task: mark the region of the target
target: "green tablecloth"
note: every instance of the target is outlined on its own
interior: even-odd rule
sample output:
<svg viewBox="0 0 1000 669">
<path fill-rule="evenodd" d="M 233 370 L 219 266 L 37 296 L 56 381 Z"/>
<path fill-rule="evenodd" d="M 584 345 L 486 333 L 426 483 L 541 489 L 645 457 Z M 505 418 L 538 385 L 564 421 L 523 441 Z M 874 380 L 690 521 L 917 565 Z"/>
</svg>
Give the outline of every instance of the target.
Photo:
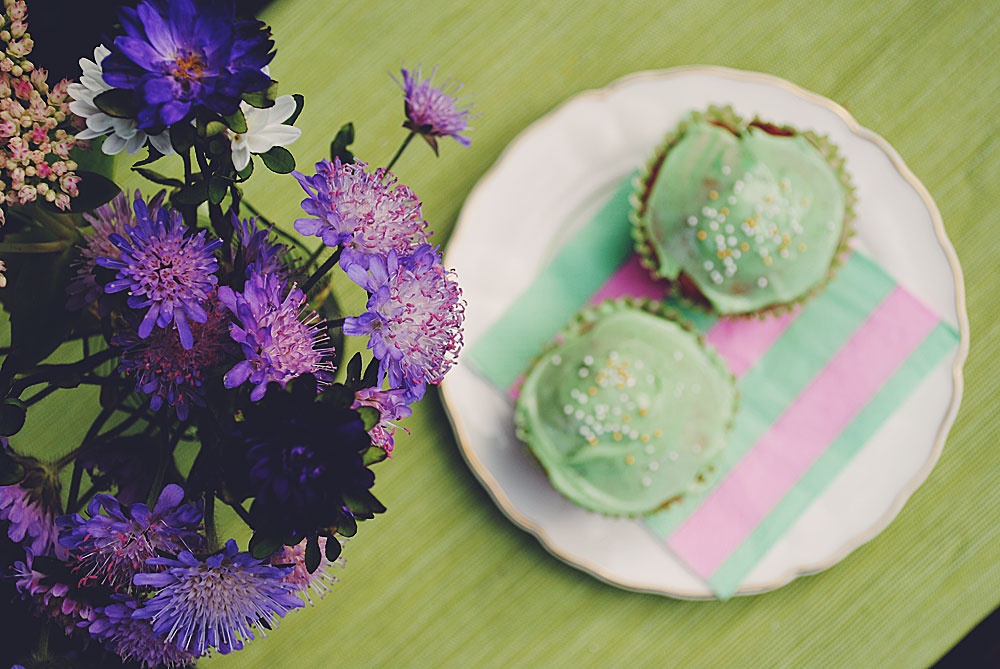
<svg viewBox="0 0 1000 669">
<path fill-rule="evenodd" d="M 305 133 L 294 149 L 301 169 L 326 156 L 329 139 L 343 121 L 356 122 L 358 157 L 383 165 L 401 139 L 401 99 L 387 72 L 420 61 L 464 81 L 480 112 L 468 151 L 446 140 L 439 160 L 423 145 L 412 145 L 395 170 L 421 196 L 438 244 L 446 241 L 466 194 L 517 133 L 566 98 L 634 71 L 688 64 L 714 64 L 773 73 L 839 102 L 896 148 L 936 199 L 964 269 L 973 339 L 962 408 L 938 466 L 888 529 L 829 571 L 801 578 L 773 593 L 725 602 L 685 602 L 617 590 L 560 562 L 503 516 L 465 466 L 437 396 L 432 393 L 398 438 L 394 460 L 379 466 L 377 490 L 390 512 L 364 526 L 344 551 L 348 564 L 333 592 L 313 610 L 293 614 L 261 644 L 204 665 L 222 667 L 416 665 L 897 666 L 931 664 L 1000 602 L 1000 432 L 996 407 L 1000 359 L 1000 273 L 995 266 L 1000 215 L 1000 104 L 1000 10 L 994 2 L 774 2 L 755 0 L 711 6 L 703 2 L 540 2 L 533 0 L 452 3 L 435 0 L 354 3 L 279 0 L 261 15 L 274 29 L 279 52 L 271 67 L 284 93 L 303 92 L 308 104 L 298 123 Z M 260 173 L 247 190 L 250 198 L 275 218 L 291 223 L 302 195 L 289 178 Z"/>
</svg>

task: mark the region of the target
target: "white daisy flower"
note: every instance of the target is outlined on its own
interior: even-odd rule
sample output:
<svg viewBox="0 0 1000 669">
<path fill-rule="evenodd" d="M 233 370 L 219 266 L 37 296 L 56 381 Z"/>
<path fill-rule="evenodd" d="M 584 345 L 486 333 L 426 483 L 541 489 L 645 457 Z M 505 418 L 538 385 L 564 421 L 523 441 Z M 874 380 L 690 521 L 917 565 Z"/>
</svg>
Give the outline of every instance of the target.
<svg viewBox="0 0 1000 669">
<path fill-rule="evenodd" d="M 101 111 L 94 103 L 94 97 L 113 88 L 103 80 L 103 71 L 100 64 L 110 52 L 105 46 L 100 45 L 94 49 L 94 61 L 83 58 L 79 61 L 82 71 L 80 82 L 71 84 L 68 88 L 68 93 L 73 100 L 69 105 L 72 112 L 86 120 L 87 128 L 76 135 L 77 139 L 91 139 L 108 135 L 102 146 L 103 153 L 114 156 L 124 150 L 130 155 L 135 154 L 145 145 L 147 140 L 161 154 L 168 155 L 174 152 L 170 143 L 169 130 L 152 136 L 137 128 L 137 119 L 115 118 Z"/>
<path fill-rule="evenodd" d="M 247 124 L 247 131 L 239 134 L 227 129 L 226 134 L 230 141 L 233 164 L 237 171 L 243 170 L 250 163 L 250 154 L 262 154 L 276 146 L 287 146 L 299 138 L 302 131 L 298 128 L 283 123 L 295 113 L 296 103 L 292 95 L 283 95 L 277 97 L 273 106 L 263 109 L 253 107 L 244 102 L 240 105 Z"/>
</svg>

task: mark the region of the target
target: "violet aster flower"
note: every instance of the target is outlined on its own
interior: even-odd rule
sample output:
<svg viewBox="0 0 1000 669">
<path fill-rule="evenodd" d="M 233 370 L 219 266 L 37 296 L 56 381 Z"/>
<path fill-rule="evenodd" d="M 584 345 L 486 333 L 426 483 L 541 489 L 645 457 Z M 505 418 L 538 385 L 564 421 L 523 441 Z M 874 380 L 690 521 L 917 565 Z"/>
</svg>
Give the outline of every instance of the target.
<svg viewBox="0 0 1000 669">
<path fill-rule="evenodd" d="M 308 177 L 298 172 L 293 173 L 309 197 L 301 202 L 302 209 L 313 217 L 295 220 L 294 227 L 300 234 L 319 236 L 328 247 L 342 246 L 340 265 L 345 269 L 352 264 L 360 264 L 367 269 L 367 258 L 373 255 L 386 255 L 393 249 L 401 256 L 408 256 L 427 240 L 426 223 L 422 218 L 420 201 L 409 188 L 401 184 L 397 186 L 395 177 L 380 168 L 368 173 L 366 163 L 343 164 L 337 159 L 332 163 L 326 159 L 316 164 L 316 175 Z"/>
<path fill-rule="evenodd" d="M 226 388 L 234 388 L 249 380 L 255 386 L 250 395 L 252 402 L 263 398 L 269 382 L 278 382 L 282 387 L 290 380 L 303 374 L 313 374 L 321 384 L 332 380 L 333 364 L 328 361 L 333 351 L 327 336 L 326 323 L 314 312 L 307 309 L 305 294 L 292 283 L 290 289 L 281 275 L 263 274 L 254 270 L 247 279 L 242 293 L 238 293 L 226 286 L 219 288 L 219 299 L 240 322 L 230 324 L 230 337 L 241 345 L 245 359 L 237 363 L 223 378 Z"/>
<path fill-rule="evenodd" d="M 237 112 L 242 93 L 264 89 L 270 84 L 270 77 L 261 70 L 273 59 L 273 42 L 265 25 L 257 21 L 236 21 L 233 2 L 214 2 L 187 0 L 144 0 L 134 9 L 121 9 L 120 18 L 125 34 L 116 38 L 110 53 L 101 63 L 104 81 L 112 87 L 132 90 L 138 107 L 138 129 L 155 132 L 186 119 L 198 106 L 225 116 Z"/>
<path fill-rule="evenodd" d="M 9 539 L 18 543 L 27 540 L 26 544 L 34 555 L 46 555 L 56 543 L 58 533 L 52 513 L 44 502 L 39 491 L 23 487 L 19 484 L 0 486 L 0 520 L 8 520 L 10 524 L 7 531 Z"/>
<path fill-rule="evenodd" d="M 105 297 L 104 288 L 97 282 L 95 274 L 98 257 L 120 258 L 121 251 L 110 239 L 111 234 L 127 235 L 127 227 L 135 224 L 134 214 L 126 191 L 122 191 L 108 203 L 97 208 L 92 214 L 88 213 L 83 214 L 83 218 L 91 224 L 92 232 L 84 235 L 85 241 L 80 247 L 81 261 L 77 267 L 76 274 L 67 287 L 69 297 L 66 307 L 71 310 L 81 309 L 96 301 L 101 315 L 107 315 L 112 309 L 111 299 Z M 158 211 L 166 194 L 165 189 L 151 199 L 148 206 L 151 215 Z M 136 190 L 136 196 L 141 197 L 140 191 Z"/>
<path fill-rule="evenodd" d="M 441 88 L 432 84 L 438 68 L 433 69 L 431 75 L 428 79 L 421 81 L 421 66 L 414 72 L 401 68 L 403 82 L 400 85 L 404 92 L 406 120 L 403 126 L 424 137 L 437 155 L 438 150 L 436 138 L 442 136 L 451 136 L 463 146 L 470 146 L 470 140 L 461 133 L 469 129 L 468 124 L 470 111 L 468 107 L 460 109 L 461 100 L 456 97 L 463 85 L 446 82 Z"/>
<path fill-rule="evenodd" d="M 193 666 L 197 657 L 189 651 L 183 650 L 154 633 L 150 621 L 133 618 L 133 613 L 140 607 L 140 603 L 134 599 L 121 594 L 112 595 L 113 604 L 96 608 L 94 621 L 86 628 L 91 636 L 119 655 L 123 661 L 136 661 L 145 669 L 163 666 L 171 668 L 187 666 Z"/>
<path fill-rule="evenodd" d="M 349 336 L 369 336 L 368 346 L 379 360 L 379 386 L 386 377 L 391 387 L 411 387 L 424 383 L 439 383 L 455 361 L 461 346 L 465 304 L 453 272 L 444 269 L 434 248 L 424 244 L 409 258 L 399 258 L 393 250 L 385 259 L 373 257 L 367 272 L 356 266 L 346 268 L 348 276 L 371 294 L 364 314 L 346 319 L 342 331 Z"/>
<path fill-rule="evenodd" d="M 239 552 L 235 540 L 229 539 L 224 550 L 201 561 L 189 551 L 181 551 L 176 558 L 154 557 L 147 561 L 149 565 L 164 569 L 156 573 L 139 573 L 134 578 L 134 584 L 156 588 L 154 596 L 132 614 L 135 619 L 151 621 L 154 634 L 163 637 L 180 649 L 200 656 L 213 647 L 223 654 L 242 649 L 246 640 L 254 640 L 254 629 L 266 636 L 265 630 L 278 625 L 278 619 L 294 609 L 305 605 L 294 592 L 294 586 L 283 581 L 286 570 L 264 564 L 246 552 Z"/>
<path fill-rule="evenodd" d="M 298 595 L 304 599 L 308 604 L 313 605 L 312 594 L 316 594 L 321 600 L 331 589 L 332 585 L 338 581 L 337 577 L 330 573 L 330 567 L 335 566 L 343 569 L 345 564 L 343 557 L 339 557 L 334 561 L 329 561 L 326 557 L 326 537 L 319 537 L 318 541 L 320 549 L 321 560 L 318 568 L 310 574 L 305 563 L 306 538 L 295 546 L 284 546 L 272 555 L 270 559 L 271 564 L 277 566 L 291 565 L 283 579 L 287 583 L 294 585 Z"/>
<path fill-rule="evenodd" d="M 218 282 L 215 272 L 219 266 L 213 252 L 221 246 L 221 240 L 208 241 L 204 230 L 189 236 L 179 213 L 162 208 L 153 215 L 137 192 L 133 207 L 137 225 L 127 227 L 128 238 L 113 232 L 109 237 L 110 241 L 121 250 L 120 258 L 98 256 L 96 264 L 118 270 L 117 277 L 105 286 L 105 293 L 129 290 L 128 306 L 134 309 L 148 308 L 137 330 L 140 339 L 148 337 L 155 326 L 165 328 L 174 323 L 184 349 L 190 349 L 194 342 L 188 319 L 204 324 L 209 318 L 202 304 L 209 296 Z"/>
<path fill-rule="evenodd" d="M 183 504 L 184 490 L 176 484 L 169 484 L 163 488 L 153 509 L 140 502 L 125 508 L 111 495 L 96 495 L 88 506 L 88 520 L 77 514 L 61 516 L 57 521 L 61 528 L 59 543 L 69 551 L 69 562 L 76 573 L 83 573 L 80 583 L 94 582 L 117 589 L 130 589 L 134 574 L 156 570 L 145 562 L 159 551 L 176 553 L 182 550 L 200 548 L 204 541 L 197 532 L 202 516 L 199 506 L 191 503 Z"/>
<path fill-rule="evenodd" d="M 182 422 L 188 419 L 191 404 L 205 406 L 203 384 L 210 370 L 236 353 L 236 347 L 229 335 L 229 323 L 222 308 L 213 295 L 205 303 L 204 307 L 207 318 L 204 323 L 189 323 L 193 344 L 190 348 L 184 348 L 173 330 L 156 329 L 145 339 L 139 337 L 137 330 L 139 319 L 126 317 L 129 327 L 112 338 L 111 343 L 123 349 L 118 370 L 136 378 L 136 389 L 150 396 L 150 408 L 156 412 L 165 403 L 175 408 L 178 417 Z"/>
<path fill-rule="evenodd" d="M 391 454 L 394 447 L 394 438 L 395 430 L 398 426 L 393 422 L 412 415 L 411 404 L 419 400 L 425 392 L 425 384 L 420 384 L 411 388 L 384 390 L 376 388 L 366 388 L 356 391 L 355 400 L 351 407 L 356 409 L 362 406 L 369 406 L 379 411 L 380 418 L 376 425 L 368 431 L 374 445 Z"/>
</svg>

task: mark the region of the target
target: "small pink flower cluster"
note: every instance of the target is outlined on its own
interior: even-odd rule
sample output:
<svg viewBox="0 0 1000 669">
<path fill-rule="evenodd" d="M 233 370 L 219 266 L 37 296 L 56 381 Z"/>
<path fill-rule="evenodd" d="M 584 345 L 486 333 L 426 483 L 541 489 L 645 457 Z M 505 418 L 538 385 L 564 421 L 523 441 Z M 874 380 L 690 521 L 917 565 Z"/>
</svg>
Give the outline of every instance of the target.
<svg viewBox="0 0 1000 669">
<path fill-rule="evenodd" d="M 41 197 L 63 210 L 69 207 L 71 197 L 78 195 L 79 176 L 74 173 L 77 163 L 70 159 L 70 152 L 77 142 L 72 131 L 67 90 L 69 82 L 65 79 L 50 88 L 47 82 L 47 71 L 34 66 L 26 57 L 34 46 L 27 32 L 26 14 L 27 10 L 25 0 L 4 0 L 4 9 L 0 16 L 0 45 L 4 50 L 0 55 L 0 204 L 27 204 Z M 3 221 L 3 212 L 0 208 L 0 225 Z"/>
</svg>

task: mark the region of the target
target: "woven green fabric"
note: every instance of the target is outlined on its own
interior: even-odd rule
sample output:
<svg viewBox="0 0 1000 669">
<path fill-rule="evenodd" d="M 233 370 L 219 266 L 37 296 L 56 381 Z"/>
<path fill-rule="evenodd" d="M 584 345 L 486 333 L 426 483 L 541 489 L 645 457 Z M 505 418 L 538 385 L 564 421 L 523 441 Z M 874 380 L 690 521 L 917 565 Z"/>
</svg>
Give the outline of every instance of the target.
<svg viewBox="0 0 1000 669">
<path fill-rule="evenodd" d="M 1000 273 L 995 268 L 996 231 L 1000 229 L 1000 98 L 1000 11 L 992 0 L 952 3 L 890 1 L 877 3 L 749 0 L 713 5 L 693 0 L 601 3 L 512 0 L 501 2 L 318 2 L 279 0 L 262 15 L 274 29 L 279 51 L 271 69 L 283 92 L 303 92 L 308 103 L 298 123 L 305 133 L 293 148 L 302 168 L 323 157 L 338 125 L 352 119 L 358 131 L 357 155 L 383 165 L 402 138 L 400 94 L 386 73 L 402 63 L 434 65 L 465 83 L 483 116 L 475 121 L 470 150 L 444 140 L 439 160 L 424 145 L 413 144 L 394 170 L 422 197 L 437 243 L 445 243 L 466 195 L 519 131 L 574 93 L 602 86 L 632 71 L 702 63 L 773 73 L 842 103 L 864 124 L 891 142 L 935 197 L 964 268 L 973 338 L 962 409 L 938 466 L 884 533 L 823 574 L 801 578 L 773 593 L 723 602 L 685 602 L 619 590 L 561 563 L 503 516 L 463 462 L 436 394 L 430 393 L 399 436 L 393 459 L 379 466 L 377 490 L 390 512 L 365 524 L 343 551 L 348 564 L 333 592 L 314 609 L 294 613 L 265 639 L 236 654 L 203 662 L 208 667 L 447 666 L 924 666 L 934 661 L 1000 602 L 1000 431 L 996 410 L 1000 357 Z M 44 402 L 30 416 L 28 437 L 59 425 L 68 449 L 80 436 L 97 400 L 81 390 L 72 408 Z M 303 195 L 291 179 L 258 171 L 247 196 L 276 219 L 291 223 Z M 347 311 L 361 309 L 361 296 L 344 290 Z"/>
</svg>

